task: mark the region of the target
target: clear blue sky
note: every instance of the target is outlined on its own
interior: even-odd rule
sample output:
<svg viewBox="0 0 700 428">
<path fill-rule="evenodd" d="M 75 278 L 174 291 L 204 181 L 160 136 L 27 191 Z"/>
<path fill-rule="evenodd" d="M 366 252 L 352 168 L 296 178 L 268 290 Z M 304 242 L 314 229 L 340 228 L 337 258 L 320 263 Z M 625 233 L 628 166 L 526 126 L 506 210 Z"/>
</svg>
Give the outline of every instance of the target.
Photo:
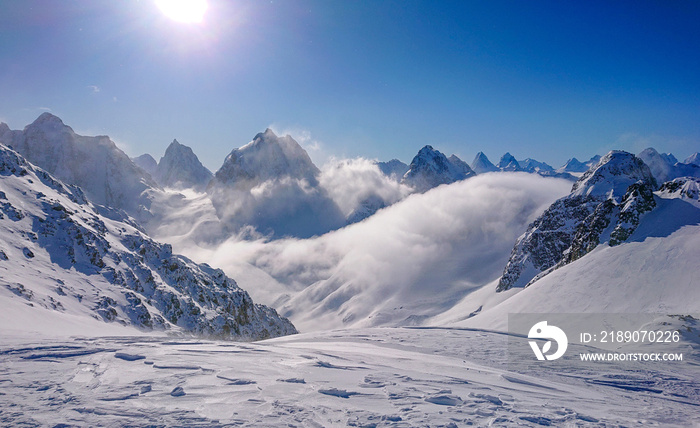
<svg viewBox="0 0 700 428">
<path fill-rule="evenodd" d="M 495 162 L 507 149 L 519 159 L 533 157 L 560 166 L 570 155 L 583 159 L 615 147 L 636 152 L 650 145 L 683 158 L 700 149 L 700 1 L 648 1 L 349 1 L 314 0 L 285 1 L 211 0 L 202 24 L 182 24 L 168 19 L 151 0 L 21 0 L 0 3 L 0 120 L 19 130 L 48 108 L 81 134 L 108 134 L 132 156 L 148 152 L 158 159 L 173 138 L 192 147 L 207 167 L 216 170 L 231 149 L 242 145 L 270 125 L 317 142 L 322 149 L 309 152 L 319 164 L 328 156 L 409 160 L 426 143 L 448 154 L 455 153 L 470 163 L 477 151 L 483 151 Z"/>
</svg>

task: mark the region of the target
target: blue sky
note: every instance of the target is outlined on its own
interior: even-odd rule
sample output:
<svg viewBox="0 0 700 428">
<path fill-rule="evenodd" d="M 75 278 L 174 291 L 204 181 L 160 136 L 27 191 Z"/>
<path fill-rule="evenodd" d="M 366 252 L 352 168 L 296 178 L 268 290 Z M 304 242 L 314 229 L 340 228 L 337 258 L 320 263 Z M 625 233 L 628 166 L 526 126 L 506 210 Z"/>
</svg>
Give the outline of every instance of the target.
<svg viewBox="0 0 700 428">
<path fill-rule="evenodd" d="M 27 0 L 3 2 L 0 10 L 0 120 L 19 130 L 48 109 L 84 135 L 107 134 L 132 156 L 148 152 L 158 160 L 173 137 L 193 148 L 205 165 L 215 171 L 232 148 L 243 145 L 268 126 L 298 137 L 318 164 L 330 156 L 410 160 L 423 145 L 430 144 L 449 155 L 455 153 L 470 163 L 477 151 L 483 151 L 495 162 L 507 150 L 519 158 L 532 157 L 559 166 L 571 155 L 583 160 L 613 148 L 638 152 L 649 145 L 683 158 L 700 149 L 700 1 L 683 1 L 387 1 L 257 1 L 211 0 L 202 24 L 180 24 L 164 16 L 151 0 Z"/>
</svg>

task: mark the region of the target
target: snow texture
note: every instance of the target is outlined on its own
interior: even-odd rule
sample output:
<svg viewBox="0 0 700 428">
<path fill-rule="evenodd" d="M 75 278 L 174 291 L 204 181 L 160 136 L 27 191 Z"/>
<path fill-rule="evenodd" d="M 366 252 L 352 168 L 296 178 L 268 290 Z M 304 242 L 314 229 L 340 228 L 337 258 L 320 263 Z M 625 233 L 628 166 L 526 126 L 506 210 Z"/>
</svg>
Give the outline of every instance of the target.
<svg viewBox="0 0 700 428">
<path fill-rule="evenodd" d="M 679 364 L 605 364 L 604 368 L 583 366 L 574 362 L 543 368 L 535 362 L 518 371 L 509 370 L 506 334 L 478 329 L 392 329 L 330 331 L 247 344 L 137 336 L 62 339 L 40 336 L 2 339 L 0 347 L 1 424 L 5 426 L 308 426 L 390 426 L 399 427 L 432 426 L 686 426 L 698 423 L 697 357 L 688 352 L 689 361 Z M 130 361 L 114 357 L 119 353 L 141 355 L 147 359 Z"/>
</svg>

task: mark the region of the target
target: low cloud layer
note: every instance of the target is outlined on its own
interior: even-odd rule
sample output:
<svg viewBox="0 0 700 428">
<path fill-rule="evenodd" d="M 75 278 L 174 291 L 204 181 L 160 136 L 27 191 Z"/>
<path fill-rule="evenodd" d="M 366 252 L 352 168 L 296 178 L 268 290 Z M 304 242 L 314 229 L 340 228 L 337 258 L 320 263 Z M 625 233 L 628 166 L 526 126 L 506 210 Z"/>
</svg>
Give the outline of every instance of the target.
<svg viewBox="0 0 700 428">
<path fill-rule="evenodd" d="M 362 158 L 339 160 L 333 159 L 321 169 L 320 184 L 339 207 L 346 218 L 364 202 L 373 197 L 378 197 L 386 206 L 391 205 L 407 196 L 411 192 L 410 188 L 389 178 L 382 173 L 376 163 L 370 160 Z"/>
<path fill-rule="evenodd" d="M 203 248 L 180 240 L 175 249 L 197 260 L 222 268 L 257 300 L 274 305 L 304 331 L 335 327 L 419 323 L 421 319 L 445 310 L 467 294 L 499 277 L 515 241 L 531 221 L 556 199 L 570 192 L 571 182 L 522 173 L 498 173 L 482 175 L 420 194 L 413 194 L 362 222 L 317 237 L 306 239 L 282 239 L 274 241 L 230 239 L 217 247 Z M 324 187 L 341 189 L 328 183 L 340 182 L 347 186 L 333 195 L 333 200 L 347 199 L 346 209 L 362 198 L 376 176 L 364 160 L 338 162 L 324 169 Z M 389 197 L 401 197 L 403 190 L 378 181 L 379 189 L 385 189 Z M 346 174 L 358 178 L 355 183 L 339 178 Z"/>
</svg>

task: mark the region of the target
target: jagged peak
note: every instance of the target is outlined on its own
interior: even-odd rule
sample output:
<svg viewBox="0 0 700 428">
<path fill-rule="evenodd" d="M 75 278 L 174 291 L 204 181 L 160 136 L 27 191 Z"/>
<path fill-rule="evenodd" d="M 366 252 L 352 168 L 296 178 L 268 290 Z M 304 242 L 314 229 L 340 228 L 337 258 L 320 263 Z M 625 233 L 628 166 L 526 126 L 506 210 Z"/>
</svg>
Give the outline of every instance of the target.
<svg viewBox="0 0 700 428">
<path fill-rule="evenodd" d="M 427 161 L 431 163 L 439 163 L 441 167 L 444 167 L 448 161 L 447 157 L 442 153 L 434 148 L 430 145 L 426 145 L 421 148 L 414 158 L 412 160 L 410 165 L 411 169 L 415 169 L 418 164 L 423 164 Z"/>
<path fill-rule="evenodd" d="M 189 154 L 190 153 L 194 154 L 191 148 L 178 142 L 175 138 L 166 149 L 164 157 L 181 153 Z M 161 160 L 162 162 L 162 157 Z"/>
<path fill-rule="evenodd" d="M 476 155 L 470 166 L 471 166 L 472 170 L 479 174 L 481 173 L 497 171 L 499 170 L 488 158 L 484 153 L 480 151 Z"/>
<path fill-rule="evenodd" d="M 437 153 L 435 152 L 440 153 L 440 152 L 436 150 L 430 145 L 425 145 L 425 146 L 421 148 L 416 156 L 417 157 L 423 155 Z"/>
<path fill-rule="evenodd" d="M 480 160 L 484 159 L 488 161 L 488 157 L 481 151 L 479 151 L 476 155 L 474 159 L 474 161 Z"/>
</svg>

